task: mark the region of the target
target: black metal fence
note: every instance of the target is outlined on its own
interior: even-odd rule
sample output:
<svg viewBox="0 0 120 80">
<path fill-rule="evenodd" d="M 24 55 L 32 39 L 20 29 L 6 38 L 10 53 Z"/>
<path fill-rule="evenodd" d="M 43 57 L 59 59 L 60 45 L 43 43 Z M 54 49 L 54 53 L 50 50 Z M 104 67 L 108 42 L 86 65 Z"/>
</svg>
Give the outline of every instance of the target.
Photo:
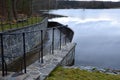
<svg viewBox="0 0 120 80">
<path fill-rule="evenodd" d="M 19 71 L 26 73 L 26 67 L 36 60 L 36 59 L 40 61 L 38 62 L 44 63 L 43 56 L 49 54 L 54 54 L 54 51 L 57 49 L 61 49 L 63 44 L 64 46 L 70 40 L 64 35 L 66 34 L 62 33 L 60 29 L 58 29 L 62 27 L 47 28 L 47 29 L 43 26 L 47 26 L 47 20 L 46 18 L 42 25 L 40 22 L 45 18 L 40 16 L 42 15 L 34 12 L 33 14 L 33 0 L 8 0 L 11 2 L 9 2 L 6 0 L 0 0 L 0 69 L 2 72 L 2 76 L 8 75 L 7 74 L 7 72 L 10 71 L 17 72 L 21 72 Z M 19 29 L 18 33 L 16 29 L 23 27 L 27 27 L 29 26 L 33 27 L 31 28 L 25 29 L 20 31 L 20 29 Z M 13 2 L 15 1 L 20 1 L 20 6 L 19 4 L 17 5 Z M 29 9 L 27 13 L 26 12 L 27 9 L 25 8 L 27 8 Z M 15 6 L 17 6 L 16 9 L 15 8 L 14 10 Z M 35 27 L 38 26 L 39 26 L 39 28 Z M 27 5 L 29 6 L 26 7 L 26 4 Z M 6 4 L 10 3 L 9 4 L 9 5 Z M 33 30 L 33 31 L 30 30 L 34 29 Z M 41 29 L 43 30 L 40 30 Z M 13 31 L 15 32 L 12 32 Z M 30 61 L 31 60 L 33 61 Z"/>
<path fill-rule="evenodd" d="M 25 74 L 26 72 L 26 67 L 32 63 L 30 61 L 29 63 L 29 58 L 34 58 L 30 56 L 39 55 L 37 56 L 37 60 L 38 60 L 42 63 L 44 63 L 43 56 L 49 54 L 54 54 L 54 51 L 58 49 L 61 49 L 62 45 L 66 45 L 67 42 L 69 42 L 69 39 L 58 29 L 62 27 L 57 27 L 55 28 L 48 28 L 44 30 L 31 31 L 27 32 L 15 33 L 0 33 L 0 43 L 1 41 L 0 49 L 1 53 L 0 54 L 0 67 L 2 71 L 2 76 L 8 75 L 7 74 L 7 72 L 10 71 L 24 71 Z M 40 35 L 39 38 L 40 39 L 33 39 L 30 37 L 28 37 L 28 35 L 32 36 L 32 34 L 36 34 L 36 36 Z M 38 43 L 34 46 L 32 44 L 33 43 L 35 42 L 40 42 Z M 31 44 L 32 47 L 32 49 L 31 47 L 30 49 L 28 44 Z M 8 47 L 5 46 L 7 45 Z M 16 44 L 18 45 L 15 45 Z M 16 69 L 17 68 L 19 69 Z"/>
</svg>

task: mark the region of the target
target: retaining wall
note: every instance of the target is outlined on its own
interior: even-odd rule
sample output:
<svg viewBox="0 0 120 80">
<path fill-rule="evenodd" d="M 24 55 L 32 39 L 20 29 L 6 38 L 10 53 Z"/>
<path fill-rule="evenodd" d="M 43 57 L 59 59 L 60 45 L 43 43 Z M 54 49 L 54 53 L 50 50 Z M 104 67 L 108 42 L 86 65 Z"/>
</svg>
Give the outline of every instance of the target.
<svg viewBox="0 0 120 80">
<path fill-rule="evenodd" d="M 60 64 L 62 66 L 70 66 L 74 65 L 75 57 L 75 46 L 73 46 L 68 52 L 67 54 L 63 59 Z M 76 44 L 75 43 L 75 45 L 76 45 Z"/>
<path fill-rule="evenodd" d="M 24 27 L 24 28 L 17 29 L 6 32 L 3 33 L 3 46 L 5 58 L 6 61 L 7 59 L 7 62 L 11 60 L 13 58 L 15 58 L 19 56 L 19 57 L 22 56 L 23 52 L 23 32 L 26 32 L 24 33 L 25 37 L 25 48 L 26 52 L 29 52 L 33 49 L 38 45 L 40 44 L 41 40 L 41 31 L 39 30 L 44 30 L 43 33 L 43 39 L 45 38 L 46 30 L 45 30 L 47 27 L 48 19 L 46 18 L 40 23 L 38 23 L 34 25 Z"/>
<path fill-rule="evenodd" d="M 61 24 L 57 22 L 50 21 L 49 23 L 48 21 L 48 26 L 51 27 L 57 27 L 61 26 L 62 27 L 58 28 L 64 35 L 65 33 L 65 35 L 71 43 L 74 35 L 74 32 L 71 30 L 73 29 L 71 29 L 66 25 Z"/>
<path fill-rule="evenodd" d="M 74 43 L 69 43 L 67 44 L 62 46 L 61 50 L 58 50 L 60 49 L 54 51 L 54 54 L 45 55 L 43 59 L 44 59 L 44 63 L 40 63 L 39 60 L 35 62 L 27 67 L 27 72 L 26 74 L 22 74 L 15 76 L 13 76 L 17 73 L 12 73 L 9 75 L 4 77 L 0 77 L 0 80 L 45 80 L 56 67 L 60 65 L 65 66 L 72 63 L 73 62 L 75 57 L 74 58 L 75 52 L 75 48 L 76 44 Z"/>
<path fill-rule="evenodd" d="M 32 79 L 37 80 L 45 80 L 56 67 L 61 66 L 67 66 L 73 64 L 75 57 L 75 51 L 76 43 L 69 43 L 65 45 L 63 45 L 61 50 L 56 50 L 55 49 L 54 54 L 51 54 L 44 56 L 44 63 L 42 64 L 37 61 L 33 64 L 29 66 L 28 66 L 27 70 L 28 70 L 29 77 L 26 77 L 28 78 L 24 80 L 30 80 L 28 79 L 34 80 Z"/>
</svg>

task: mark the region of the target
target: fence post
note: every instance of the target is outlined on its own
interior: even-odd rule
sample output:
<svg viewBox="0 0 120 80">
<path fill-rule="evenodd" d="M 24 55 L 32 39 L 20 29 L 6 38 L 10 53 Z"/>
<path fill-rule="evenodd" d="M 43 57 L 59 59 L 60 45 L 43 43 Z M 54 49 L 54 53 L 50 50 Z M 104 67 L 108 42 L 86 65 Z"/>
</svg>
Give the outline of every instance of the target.
<svg viewBox="0 0 120 80">
<path fill-rule="evenodd" d="M 52 54 L 54 54 L 54 32 L 55 28 L 53 28 L 52 37 Z"/>
<path fill-rule="evenodd" d="M 41 63 L 43 63 L 43 30 L 41 30 Z"/>
<path fill-rule="evenodd" d="M 65 35 L 65 46 L 66 44 L 66 33 Z"/>
<path fill-rule="evenodd" d="M 24 67 L 24 71 L 26 74 L 26 56 L 25 43 L 25 33 L 22 33 L 23 37 L 23 57 Z"/>
<path fill-rule="evenodd" d="M 5 71 L 5 75 L 7 75 L 7 64 L 4 60 Z"/>
<path fill-rule="evenodd" d="M 4 63 L 4 55 L 3 42 L 3 34 L 0 34 L 1 42 L 1 55 L 2 67 L 2 76 L 6 76 L 5 75 L 4 68 L 5 70 Z"/>
<path fill-rule="evenodd" d="M 74 55 L 75 53 L 75 48 L 76 44 L 74 47 Z"/>
<path fill-rule="evenodd" d="M 59 29 L 60 33 L 60 51 L 61 49 L 61 31 Z"/>
<path fill-rule="evenodd" d="M 40 61 L 40 55 L 41 51 L 41 47 L 40 45 L 38 57 L 39 63 Z M 40 35 L 39 39 L 39 41 L 41 37 Z M 40 31 L 40 33 L 41 33 L 41 32 Z M 41 42 L 41 41 L 40 40 L 40 42 Z"/>
</svg>

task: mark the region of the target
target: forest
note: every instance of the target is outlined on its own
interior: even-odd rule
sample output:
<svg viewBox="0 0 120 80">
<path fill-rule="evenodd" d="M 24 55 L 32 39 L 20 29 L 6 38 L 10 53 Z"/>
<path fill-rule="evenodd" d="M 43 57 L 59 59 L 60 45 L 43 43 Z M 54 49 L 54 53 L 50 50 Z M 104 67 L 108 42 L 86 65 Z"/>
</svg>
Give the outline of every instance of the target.
<svg viewBox="0 0 120 80">
<path fill-rule="evenodd" d="M 43 0 L 45 1 L 41 0 L 0 0 L 0 20 L 1 22 L 8 21 L 16 22 L 19 18 L 24 18 L 32 16 L 39 10 L 46 10 L 50 8 L 54 8 L 55 6 L 56 0 Z"/>
<path fill-rule="evenodd" d="M 61 0 L 0 0 L 0 21 L 2 22 L 6 21 L 10 21 L 15 22 L 21 18 L 24 18 L 34 16 L 41 10 L 57 9 L 62 8 L 114 8 L 118 7 L 116 8 L 120 7 L 120 2 L 104 2 L 96 1 L 98 2 L 94 1 L 77 1 Z"/>
</svg>

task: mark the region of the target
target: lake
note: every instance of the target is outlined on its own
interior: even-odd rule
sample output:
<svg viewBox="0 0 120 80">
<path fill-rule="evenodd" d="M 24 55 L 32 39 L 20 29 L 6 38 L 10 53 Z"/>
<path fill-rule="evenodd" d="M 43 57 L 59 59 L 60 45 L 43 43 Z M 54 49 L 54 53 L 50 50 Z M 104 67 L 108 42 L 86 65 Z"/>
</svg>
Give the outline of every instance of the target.
<svg viewBox="0 0 120 80">
<path fill-rule="evenodd" d="M 61 17 L 50 19 L 50 21 L 55 21 L 61 23 L 65 25 L 68 25 L 74 32 L 73 42 L 76 42 L 77 44 L 76 48 L 75 63 L 76 66 L 92 66 L 101 68 L 105 68 L 120 69 L 120 32 L 120 9 L 61 9 L 57 10 L 52 10 L 51 9 L 50 14 L 57 14 L 65 16 L 69 16 L 67 17 Z"/>
</svg>

